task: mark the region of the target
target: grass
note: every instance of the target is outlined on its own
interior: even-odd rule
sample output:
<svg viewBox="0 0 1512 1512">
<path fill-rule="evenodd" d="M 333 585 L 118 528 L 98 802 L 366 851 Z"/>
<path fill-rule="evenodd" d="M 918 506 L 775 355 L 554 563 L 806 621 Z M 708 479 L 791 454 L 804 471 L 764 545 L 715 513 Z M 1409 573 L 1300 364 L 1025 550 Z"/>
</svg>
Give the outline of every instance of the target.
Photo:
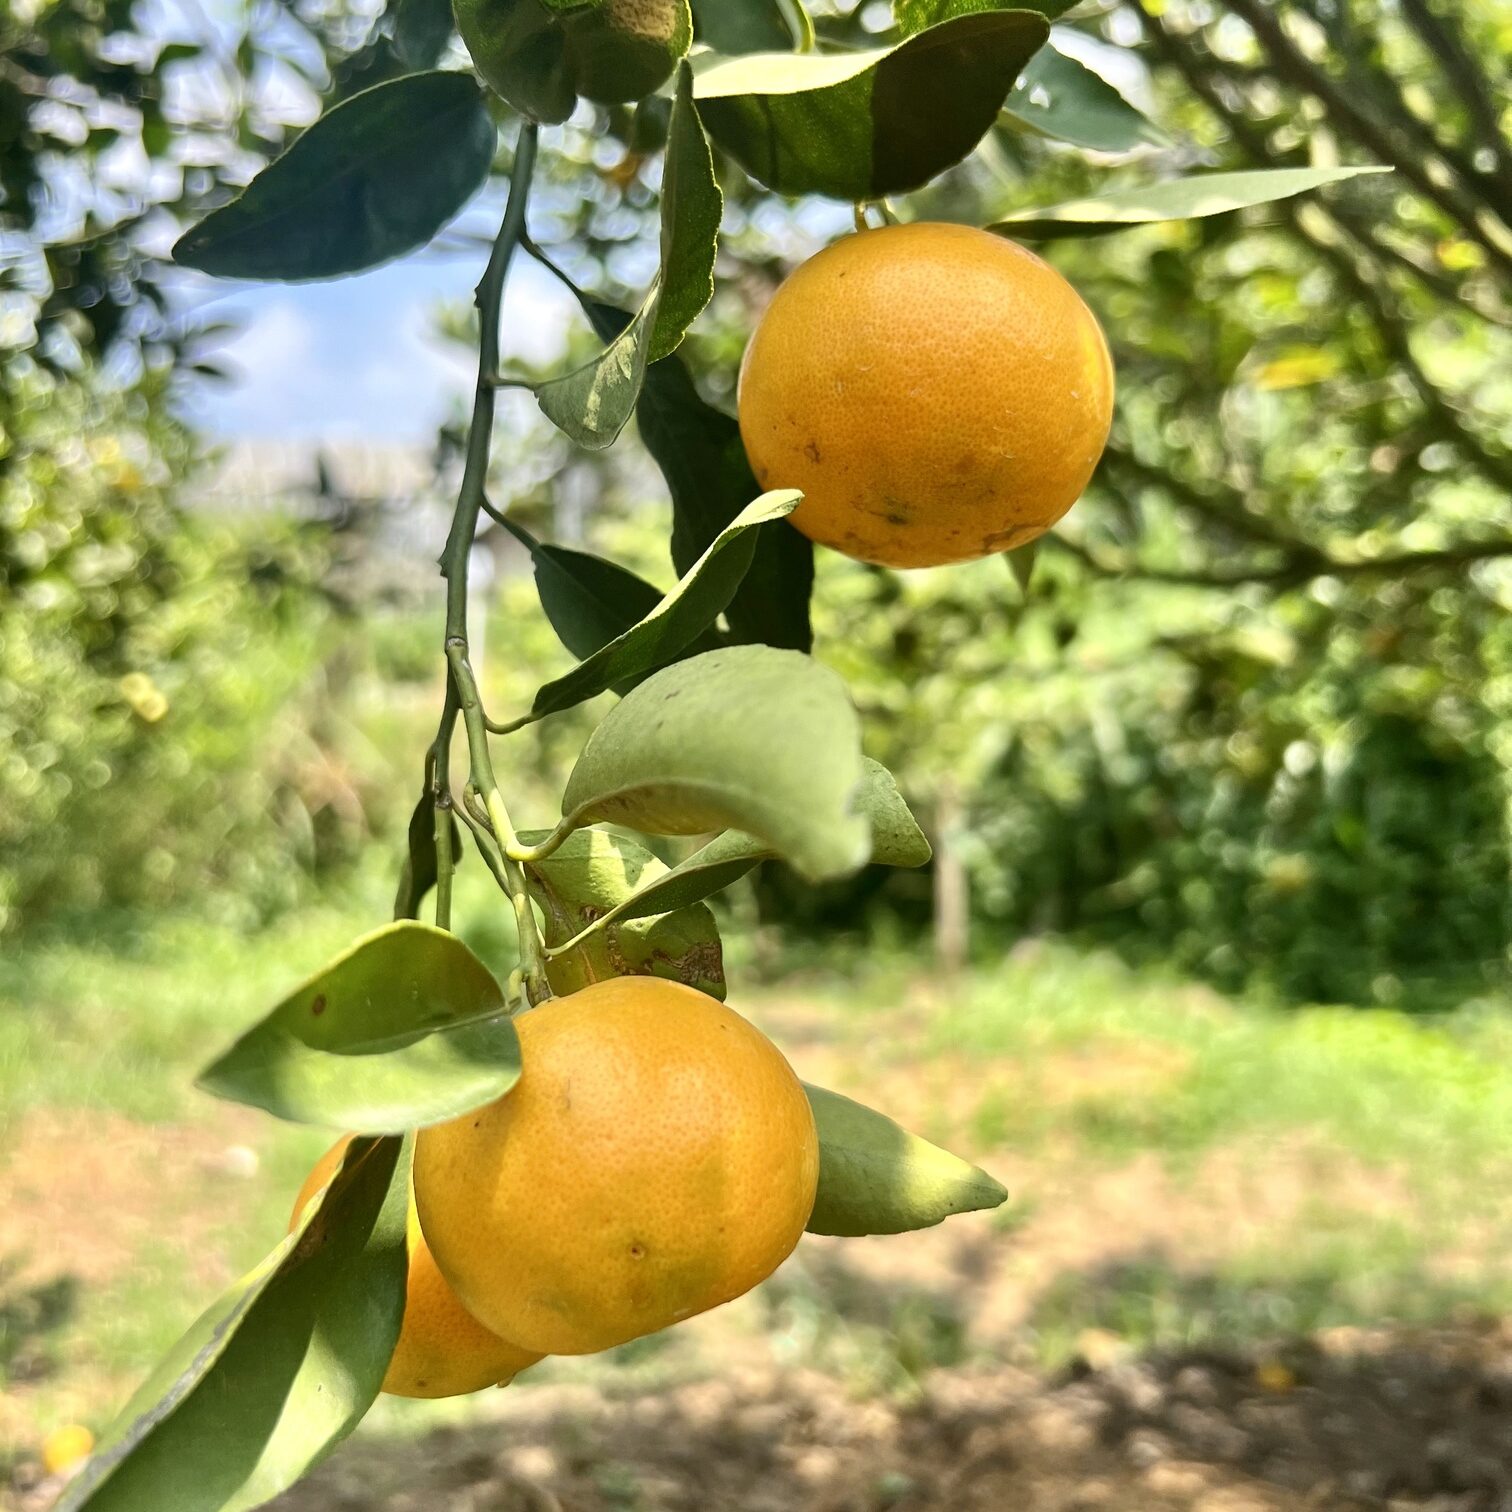
<svg viewBox="0 0 1512 1512">
<path fill-rule="evenodd" d="M 1503 1202 L 1512 1134 L 1512 1014 L 1492 1001 L 1431 1017 L 1327 1007 L 1287 1011 L 1228 1001 L 1201 987 L 1066 946 L 1033 946 L 946 985 L 928 983 L 904 956 L 882 952 L 837 970 L 781 972 L 762 990 L 737 965 L 735 999 L 782 1032 L 782 1013 L 797 1008 L 848 1092 L 870 1098 L 929 1135 L 1014 1172 L 1012 1202 L 993 1215 L 912 1239 L 862 1241 L 856 1250 L 807 1249 L 728 1325 L 758 1337 L 772 1359 L 824 1369 L 859 1394 L 910 1392 L 929 1370 L 983 1358 L 972 1320 L 984 1274 L 1025 1293 L 1012 1349 L 1043 1366 L 1065 1361 L 1088 1330 L 1111 1331 L 1133 1347 L 1253 1343 L 1343 1323 L 1426 1322 L 1512 1305 L 1498 1259 L 1512 1241 Z M 259 936 L 174 919 L 25 944 L 0 960 L 0 1260 L 0 1434 L 25 1444 L 61 1420 L 100 1424 L 128 1387 L 221 1287 L 271 1245 L 286 1221 L 289 1196 L 329 1136 L 215 1103 L 192 1088 L 194 1070 L 258 1013 L 386 912 L 378 891 L 328 902 Z M 678 1332 L 596 1360 L 548 1365 L 545 1376 L 628 1392 L 718 1365 Z M 498 970 L 509 968 L 502 920 L 490 889 L 460 877 L 459 919 Z M 1125 1244 L 1105 1206 L 1125 1180 L 1147 1183 L 1158 1211 Z M 45 1216 L 65 1234 L 24 1226 L 47 1185 L 94 1193 L 101 1211 Z M 913 1255 L 947 1256 L 957 1239 L 992 1257 L 928 1282 L 890 1266 Z M 474 1408 L 384 1403 L 377 1426 L 426 1425 Z M 1297 1191 L 1248 1223 L 1243 1198 L 1213 1182 L 1242 1183 L 1271 1194 L 1284 1175 Z M 1022 1267 L 1081 1223 L 1088 1233 L 1036 1281 Z M 82 1144 L 40 1149 L 22 1137 L 41 1120 L 75 1131 Z M 257 1157 L 253 1173 L 223 1159 L 246 1145 Z M 13 1202 L 32 1183 L 18 1233 Z M 81 1183 L 79 1163 L 94 1163 L 99 1179 Z M 131 1136 L 151 1158 L 113 1144 Z M 15 1150 L 38 1168 L 17 1170 Z"/>
</svg>

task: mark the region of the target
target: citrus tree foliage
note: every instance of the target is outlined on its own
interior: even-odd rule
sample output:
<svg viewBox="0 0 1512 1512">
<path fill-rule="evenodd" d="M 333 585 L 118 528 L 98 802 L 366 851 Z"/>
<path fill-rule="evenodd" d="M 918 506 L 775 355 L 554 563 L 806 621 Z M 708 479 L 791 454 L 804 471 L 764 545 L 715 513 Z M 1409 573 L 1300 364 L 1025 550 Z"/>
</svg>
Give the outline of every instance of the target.
<svg viewBox="0 0 1512 1512">
<path fill-rule="evenodd" d="M 167 411 L 161 376 L 123 391 L 93 371 L 59 376 L 33 369 L 0 403 L 0 736 L 8 756 L 0 772 L 0 928 L 21 926 L 46 914 L 120 904 L 158 906 L 197 894 L 259 917 L 287 906 L 299 893 L 303 868 L 335 857 L 346 837 L 320 837 L 312 825 L 313 797 L 281 713 L 321 663 L 316 628 L 330 617 L 332 598 L 314 587 L 333 562 L 325 527 L 262 519 L 254 525 L 185 513 L 176 497 L 198 449 Z"/>
<path fill-rule="evenodd" d="M 477 282 L 477 375 L 455 510 L 441 557 L 446 617 L 435 657 L 446 673 L 434 740 L 413 758 L 415 808 L 396 898 L 397 920 L 308 977 L 205 1072 L 206 1086 L 289 1119 L 356 1127 L 365 1135 L 294 1233 L 198 1324 L 107 1437 L 108 1449 L 64 1497 L 65 1509 L 253 1507 L 318 1461 L 350 1429 L 381 1383 L 404 1293 L 393 1241 L 411 1164 L 408 1131 L 478 1108 L 514 1083 L 521 1052 L 511 1017 L 599 974 L 677 977 L 694 1005 L 725 990 L 707 896 L 768 857 L 811 884 L 841 883 L 869 862 L 917 867 L 929 849 L 891 774 L 862 756 L 863 720 L 842 676 L 807 654 L 813 587 L 806 546 L 793 538 L 791 490 L 757 497 L 727 415 L 698 389 L 680 347 L 714 293 L 725 178 L 742 196 L 816 194 L 849 205 L 923 190 L 1007 130 L 1077 141 L 1149 143 L 1161 134 L 1091 70 L 1042 57 L 1056 5 L 1022 9 L 969 0 L 900 4 L 886 33 L 859 48 L 809 21 L 794 0 L 736 27 L 711 4 L 620 5 L 614 0 L 486 0 L 457 9 L 471 69 L 416 62 L 335 102 L 237 196 L 185 231 L 175 255 L 186 267 L 279 281 L 348 275 L 424 244 L 451 224 L 499 144 L 509 195 Z M 675 587 L 660 593 L 617 564 L 518 533 L 532 551 L 544 613 L 579 663 L 518 708 L 488 707 L 469 630 L 469 561 L 483 519 L 509 520 L 511 500 L 490 478 L 497 391 L 524 386 L 569 441 L 593 451 L 614 445 L 632 419 L 671 496 Z M 594 336 L 583 362 L 528 376 L 501 364 L 499 321 L 504 290 L 518 258 L 545 255 L 533 236 L 533 191 L 559 171 L 551 132 L 586 101 L 636 106 L 626 128 L 654 169 L 655 255 L 627 308 L 572 284 Z M 810 1088 L 818 1135 L 818 1195 L 809 1227 L 843 1235 L 895 1232 L 1003 1201 L 995 1181 L 871 1111 Z M 1039 196 L 1009 195 L 972 218 L 1000 233 L 1037 223 L 1042 233 L 1193 223 L 1347 184 L 1378 165 L 1290 165 L 1234 185 L 1162 163 L 1127 182 L 1092 183 L 1080 198 L 1139 197 L 1138 214 L 1024 213 Z M 539 830 L 519 830 L 501 740 L 607 689 L 621 694 L 561 775 L 559 803 Z M 518 971 L 499 984 L 452 928 L 453 875 L 464 850 L 494 877 L 519 934 Z M 650 866 L 626 829 L 651 837 L 713 836 L 675 867 Z M 288 1284 L 300 1264 L 318 1273 L 308 1288 Z M 257 1408 L 228 1417 L 221 1407 L 238 1396 Z"/>
</svg>

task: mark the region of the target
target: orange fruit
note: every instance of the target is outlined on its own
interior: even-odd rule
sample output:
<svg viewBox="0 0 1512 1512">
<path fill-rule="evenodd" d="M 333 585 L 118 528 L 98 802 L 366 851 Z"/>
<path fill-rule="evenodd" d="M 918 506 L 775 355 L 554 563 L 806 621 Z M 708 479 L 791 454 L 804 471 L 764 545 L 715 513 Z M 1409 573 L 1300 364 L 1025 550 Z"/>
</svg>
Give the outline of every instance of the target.
<svg viewBox="0 0 1512 1512">
<path fill-rule="evenodd" d="M 730 1300 L 768 1276 L 793 1249 L 812 1211 L 818 1175 L 818 1140 L 807 1096 L 784 1057 L 761 1032 L 723 1004 L 684 985 L 652 977 L 606 979 L 518 1016 L 522 1074 L 512 1091 L 483 1109 L 418 1133 L 414 1179 L 421 1218 L 439 1265 L 469 1309 L 493 1330 L 542 1353 L 587 1354 L 640 1337 Z"/>
<path fill-rule="evenodd" d="M 382 1384 L 383 1391 L 405 1397 L 435 1398 L 466 1394 L 495 1384 L 506 1385 L 518 1372 L 539 1360 L 540 1355 L 520 1348 L 494 1335 L 467 1312 L 439 1271 L 421 1230 L 412 1194 L 407 1221 L 409 1260 L 404 1317 L 398 1342 Z M 351 1135 L 342 1138 L 318 1160 L 297 1195 L 289 1229 L 293 1230 L 307 1202 L 334 1174 L 350 1141 Z"/>
<path fill-rule="evenodd" d="M 57 1428 L 48 1434 L 42 1443 L 42 1462 L 47 1473 L 52 1476 L 63 1475 L 72 1470 L 92 1452 L 95 1440 L 90 1430 L 81 1424 L 70 1424 Z"/>
<path fill-rule="evenodd" d="M 812 539 L 861 560 L 899 567 L 937 566 L 1013 549 L 1041 534 L 1070 508 L 1090 480 L 1110 428 L 1114 383 L 1111 359 L 1097 320 L 1065 278 L 1026 249 L 975 227 L 917 222 L 847 235 L 800 266 L 780 287 L 747 346 L 739 381 L 739 422 L 752 469 L 764 488 L 800 488 L 805 494 L 791 522 Z"/>
</svg>

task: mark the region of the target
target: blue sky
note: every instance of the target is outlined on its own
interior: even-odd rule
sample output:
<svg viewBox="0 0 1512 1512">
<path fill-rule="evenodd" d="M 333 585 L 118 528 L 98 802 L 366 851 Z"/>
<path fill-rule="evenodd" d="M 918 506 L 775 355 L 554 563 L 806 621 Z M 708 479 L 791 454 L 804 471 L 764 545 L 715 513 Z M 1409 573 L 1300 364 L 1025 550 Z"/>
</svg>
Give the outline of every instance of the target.
<svg viewBox="0 0 1512 1512">
<path fill-rule="evenodd" d="M 438 425 L 471 390 L 473 368 L 467 351 L 437 335 L 434 315 L 441 304 L 468 300 L 482 265 L 483 253 L 465 257 L 422 252 L 395 264 L 355 277 L 321 284 L 205 286 L 190 296 L 206 318 L 235 322 L 242 329 L 218 348 L 214 360 L 234 374 L 231 383 L 201 385 L 190 402 L 190 418 L 208 433 L 225 438 L 274 438 L 285 441 L 349 438 L 428 444 Z M 560 349 L 561 333 L 576 307 L 541 268 L 521 257 L 513 270 L 504 321 L 504 353 L 539 360 Z"/>
</svg>

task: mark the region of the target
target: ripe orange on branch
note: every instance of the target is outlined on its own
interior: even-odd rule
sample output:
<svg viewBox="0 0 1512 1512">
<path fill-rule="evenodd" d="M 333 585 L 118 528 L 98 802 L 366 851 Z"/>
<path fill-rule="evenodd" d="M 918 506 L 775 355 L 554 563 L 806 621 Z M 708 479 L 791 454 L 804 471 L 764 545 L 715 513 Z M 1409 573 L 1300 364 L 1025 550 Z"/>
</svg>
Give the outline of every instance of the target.
<svg viewBox="0 0 1512 1512">
<path fill-rule="evenodd" d="M 806 1093 L 777 1047 L 738 1014 L 692 988 L 651 977 L 607 979 L 517 1016 L 522 1073 L 512 1090 L 490 1106 L 418 1133 L 414 1178 L 421 1222 L 440 1267 L 470 1311 L 497 1333 L 541 1353 L 588 1354 L 653 1332 L 740 1295 L 770 1274 L 793 1249 L 812 1211 L 818 1176 L 818 1138 Z"/>
<path fill-rule="evenodd" d="M 806 497 L 790 520 L 809 537 L 854 558 L 896 567 L 921 567 L 968 560 L 1022 546 L 1056 523 L 1082 493 L 1104 448 L 1111 421 L 1114 381 L 1109 350 L 1094 316 L 1068 282 L 1032 252 L 976 227 L 926 222 L 869 230 L 844 237 L 800 266 L 780 287 L 746 350 L 739 385 L 739 425 L 753 471 L 764 488 L 800 488 Z"/>
<path fill-rule="evenodd" d="M 467 1394 L 495 1384 L 502 1385 L 542 1357 L 498 1338 L 469 1314 L 439 1271 L 420 1229 L 413 1195 L 406 1220 L 409 1259 L 404 1316 L 397 1344 L 381 1387 L 387 1393 L 408 1397 L 436 1398 Z M 294 1205 L 290 1228 L 295 1226 L 306 1204 L 336 1172 L 352 1136 L 343 1137 L 319 1159 L 302 1185 Z"/>
</svg>

